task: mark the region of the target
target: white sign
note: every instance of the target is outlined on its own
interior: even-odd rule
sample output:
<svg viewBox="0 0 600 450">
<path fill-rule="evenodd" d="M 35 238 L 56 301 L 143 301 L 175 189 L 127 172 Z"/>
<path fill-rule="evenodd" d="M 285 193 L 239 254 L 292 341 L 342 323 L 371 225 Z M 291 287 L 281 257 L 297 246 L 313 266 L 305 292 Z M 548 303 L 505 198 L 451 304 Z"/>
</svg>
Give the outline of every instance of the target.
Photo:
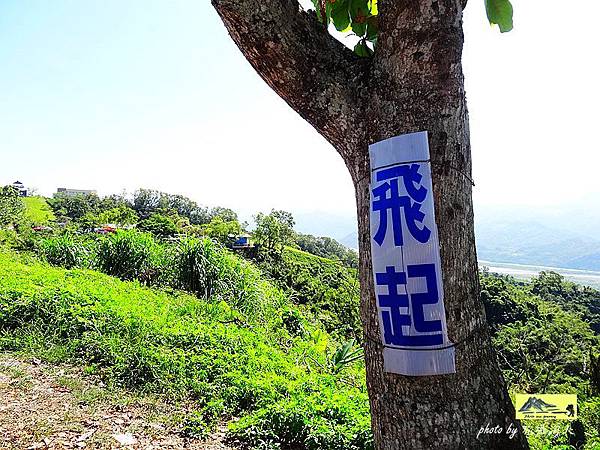
<svg viewBox="0 0 600 450">
<path fill-rule="evenodd" d="M 370 219 L 373 274 L 382 342 L 384 346 L 384 371 L 412 376 L 446 374 L 455 372 L 455 356 L 454 347 L 447 335 L 438 233 L 435 218 L 428 139 L 426 131 L 394 137 L 369 146 L 371 170 L 371 214 Z"/>
</svg>

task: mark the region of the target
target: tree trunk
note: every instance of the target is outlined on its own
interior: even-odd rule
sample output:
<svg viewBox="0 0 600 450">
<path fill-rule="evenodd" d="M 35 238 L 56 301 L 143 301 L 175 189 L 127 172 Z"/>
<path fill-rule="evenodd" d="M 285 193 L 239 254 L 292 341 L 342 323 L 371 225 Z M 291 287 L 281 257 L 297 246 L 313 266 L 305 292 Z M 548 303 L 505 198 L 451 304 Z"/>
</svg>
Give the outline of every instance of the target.
<svg viewBox="0 0 600 450">
<path fill-rule="evenodd" d="M 235 41 L 256 70 L 293 108 L 316 128 L 342 155 L 355 183 L 358 219 L 361 287 L 361 312 L 365 335 L 364 349 L 375 446 L 378 450 L 421 449 L 522 449 L 528 446 L 519 423 L 514 420 L 514 411 L 490 341 L 483 306 L 480 300 L 473 225 L 471 162 L 467 112 L 461 61 L 463 39 L 462 12 L 466 0 L 379 0 L 379 44 L 372 60 L 358 60 L 320 29 L 314 16 L 298 11 L 296 0 L 212 0 Z M 398 135 L 417 131 L 428 131 L 431 157 L 435 208 L 439 234 L 448 332 L 451 341 L 456 344 L 456 373 L 450 375 L 411 377 L 384 372 L 377 309 L 373 286 L 369 221 L 370 208 L 368 144 Z M 509 427 L 517 430 L 516 435 L 507 433 Z M 482 427 L 495 432 L 480 432 Z"/>
<path fill-rule="evenodd" d="M 373 91 L 367 114 L 376 126 L 369 132 L 369 143 L 396 135 L 427 130 L 429 136 L 436 217 L 439 234 L 448 331 L 450 340 L 456 344 L 456 374 L 426 377 L 408 377 L 384 372 L 381 346 L 375 337 L 380 336 L 371 266 L 369 169 L 365 148 L 360 152 L 366 155 L 360 163 L 356 192 L 359 232 L 362 317 L 366 336 L 365 350 L 373 429 L 377 448 L 381 450 L 411 449 L 468 448 L 503 449 L 528 447 L 520 426 L 514 419 L 514 411 L 490 341 L 483 306 L 479 298 L 479 286 L 473 223 L 471 161 L 467 112 L 461 61 L 463 38 L 461 23 L 463 6 L 457 1 L 420 1 L 392 2 L 381 3 L 381 27 L 378 52 L 386 57 L 375 56 L 372 71 Z M 477 434 L 485 425 L 502 428 L 502 433 Z M 518 434 L 512 437 L 506 432 L 509 426 L 518 429 Z"/>
</svg>

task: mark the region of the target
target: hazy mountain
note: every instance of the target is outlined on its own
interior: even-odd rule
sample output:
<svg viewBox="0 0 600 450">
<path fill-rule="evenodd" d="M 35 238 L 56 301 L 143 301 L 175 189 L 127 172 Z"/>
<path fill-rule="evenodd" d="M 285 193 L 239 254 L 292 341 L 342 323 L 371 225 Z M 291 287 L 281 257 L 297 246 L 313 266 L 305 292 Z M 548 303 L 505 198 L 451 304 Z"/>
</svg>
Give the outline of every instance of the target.
<svg viewBox="0 0 600 450">
<path fill-rule="evenodd" d="M 478 258 L 489 261 L 539 265 L 588 270 L 600 270 L 600 206 L 597 201 L 590 201 L 587 205 L 577 204 L 559 207 L 487 207 L 476 209 L 475 227 L 478 253 Z"/>
<path fill-rule="evenodd" d="M 337 240 L 341 243 L 349 248 L 358 249 L 358 235 L 357 231 L 353 231 L 353 232 L 348 234 L 342 238 Z"/>
<path fill-rule="evenodd" d="M 499 221 L 485 221 L 476 223 L 476 232 L 478 259 L 489 261 L 541 265 L 579 269 L 600 270 L 600 241 L 566 230 L 553 227 L 537 222 L 497 220 Z"/>
<path fill-rule="evenodd" d="M 475 229 L 477 244 L 478 258 L 487 261 L 547 266 L 600 271 L 600 206 L 596 208 L 597 202 L 590 202 L 589 209 L 577 204 L 562 208 L 499 207 L 477 208 Z M 296 214 L 297 230 L 301 232 L 332 237 L 350 248 L 358 248 L 357 238 L 356 219 L 354 215 L 330 214 L 321 212 Z"/>
<path fill-rule="evenodd" d="M 335 214 L 323 212 L 305 212 L 303 213 L 294 213 L 294 218 L 296 223 L 295 227 L 296 231 L 317 236 L 326 236 L 334 238 L 343 244 L 351 248 L 357 248 L 357 244 L 352 245 L 352 239 L 348 240 L 345 238 L 350 235 L 354 235 L 354 242 L 357 242 L 356 238 L 357 234 L 356 216 L 351 214 Z"/>
</svg>

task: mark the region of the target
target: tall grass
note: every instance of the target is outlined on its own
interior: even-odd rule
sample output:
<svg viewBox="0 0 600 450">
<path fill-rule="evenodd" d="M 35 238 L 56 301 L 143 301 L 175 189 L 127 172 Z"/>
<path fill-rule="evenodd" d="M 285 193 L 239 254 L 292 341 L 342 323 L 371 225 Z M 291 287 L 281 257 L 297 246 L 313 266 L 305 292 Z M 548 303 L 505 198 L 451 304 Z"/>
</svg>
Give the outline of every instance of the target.
<svg viewBox="0 0 600 450">
<path fill-rule="evenodd" d="M 40 239 L 34 236 L 33 245 L 41 257 L 52 264 L 68 268 L 92 268 L 127 281 L 138 280 L 143 284 L 177 288 L 194 294 L 200 299 L 209 299 L 214 302 L 225 301 L 234 307 L 243 315 L 267 322 L 275 315 L 281 316 L 286 297 L 281 295 L 273 295 L 273 291 L 263 277 L 261 271 L 251 263 L 239 257 L 209 238 L 188 238 L 175 243 L 157 241 L 151 234 L 129 230 L 102 237 L 94 236 L 75 236 L 67 234 Z"/>
<path fill-rule="evenodd" d="M 81 243 L 76 241 L 70 235 L 66 234 L 45 238 L 37 242 L 37 251 L 49 264 L 60 266 L 68 269 L 78 267 L 84 267 L 88 264 L 90 255 L 88 249 Z"/>
<path fill-rule="evenodd" d="M 171 259 L 171 269 L 172 283 L 174 287 L 194 293 L 200 298 L 209 299 L 213 301 L 224 300 L 246 318 L 264 323 L 270 323 L 276 315 L 280 322 L 288 299 L 278 291 L 274 291 L 270 285 L 263 279 L 261 271 L 251 264 L 224 248 L 218 243 L 208 238 L 199 239 L 195 238 L 190 238 L 180 242 L 173 251 Z"/>
<path fill-rule="evenodd" d="M 107 237 L 100 242 L 95 260 L 95 266 L 104 273 L 117 277 L 123 280 L 137 280 L 145 284 L 150 284 L 161 277 L 165 261 L 165 252 L 163 247 L 157 243 L 151 234 L 143 233 L 133 230 L 128 231 L 120 231 Z"/>
<path fill-rule="evenodd" d="M 208 299 L 226 290 L 228 281 L 225 276 L 227 269 L 225 258 L 223 258 L 223 250 L 216 244 L 208 238 L 200 239 L 190 238 L 178 243 L 173 259 L 173 270 L 176 287 L 194 293 L 201 298 Z"/>
</svg>

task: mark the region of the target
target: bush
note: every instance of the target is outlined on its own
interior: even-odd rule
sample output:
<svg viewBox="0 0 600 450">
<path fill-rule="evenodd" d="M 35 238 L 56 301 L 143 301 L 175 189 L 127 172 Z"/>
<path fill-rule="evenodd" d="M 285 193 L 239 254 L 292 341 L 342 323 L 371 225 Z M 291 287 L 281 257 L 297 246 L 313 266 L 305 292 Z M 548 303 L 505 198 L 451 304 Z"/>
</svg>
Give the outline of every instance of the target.
<svg viewBox="0 0 600 450">
<path fill-rule="evenodd" d="M 363 409 L 361 403 L 367 401 L 366 395 L 351 399 L 342 398 L 336 386 L 326 386 L 327 380 L 322 380 L 326 383 L 315 393 L 278 401 L 256 411 L 230 426 L 231 434 L 243 443 L 244 448 L 261 449 L 346 450 L 370 450 L 374 449 L 370 427 L 370 419 Z"/>
<path fill-rule="evenodd" d="M 63 267 L 68 269 L 78 267 L 86 267 L 88 263 L 89 253 L 84 245 L 76 241 L 68 234 L 45 238 L 38 242 L 37 247 L 37 251 L 40 256 L 50 264 Z"/>
<path fill-rule="evenodd" d="M 226 271 L 225 260 L 223 257 L 221 248 L 208 238 L 201 239 L 189 238 L 180 242 L 175 251 L 173 262 L 174 276 L 176 287 L 194 293 L 199 297 L 207 299 L 212 297 L 219 292 L 226 290 L 226 280 L 223 273 Z"/>
<path fill-rule="evenodd" d="M 3 247 L 11 248 L 16 247 L 19 241 L 19 236 L 15 230 L 10 230 L 0 229 L 0 247 L 5 246 Z"/>
<path fill-rule="evenodd" d="M 154 213 L 148 218 L 140 222 L 138 226 L 139 230 L 150 232 L 156 236 L 164 238 L 174 236 L 178 231 L 177 225 L 174 220 L 170 216 Z"/>
<path fill-rule="evenodd" d="M 13 227 L 22 222 L 24 218 L 25 206 L 22 197 L 20 197 L 19 192 L 13 186 L 0 187 L 0 228 L 5 227 Z"/>
<path fill-rule="evenodd" d="M 149 284 L 156 281 L 162 275 L 160 270 L 164 268 L 164 250 L 154 239 L 151 234 L 143 233 L 133 230 L 121 231 L 109 236 L 100 242 L 96 260 L 97 268 L 107 274 L 118 277 L 124 280 L 137 280 L 145 284 Z"/>
<path fill-rule="evenodd" d="M 277 291 L 273 290 L 272 286 L 264 280 L 260 271 L 250 263 L 237 256 L 209 238 L 189 238 L 180 242 L 173 253 L 171 261 L 173 286 L 179 289 L 194 293 L 200 298 L 225 301 L 237 310 L 235 321 L 250 319 L 267 324 L 276 316 L 278 321 L 277 325 L 270 322 L 270 326 L 277 327 L 284 325 L 283 319 L 284 309 L 287 299 Z M 240 319 L 240 314 L 247 317 Z"/>
<path fill-rule="evenodd" d="M 360 301 L 359 283 L 356 270 L 345 267 L 340 263 L 291 248 L 285 248 L 280 258 L 272 258 L 261 261 L 261 268 L 271 276 L 283 289 L 287 289 L 297 303 L 306 305 L 324 326 L 329 333 L 348 339 L 353 338 L 362 339 L 362 328 L 359 309 Z"/>
</svg>

